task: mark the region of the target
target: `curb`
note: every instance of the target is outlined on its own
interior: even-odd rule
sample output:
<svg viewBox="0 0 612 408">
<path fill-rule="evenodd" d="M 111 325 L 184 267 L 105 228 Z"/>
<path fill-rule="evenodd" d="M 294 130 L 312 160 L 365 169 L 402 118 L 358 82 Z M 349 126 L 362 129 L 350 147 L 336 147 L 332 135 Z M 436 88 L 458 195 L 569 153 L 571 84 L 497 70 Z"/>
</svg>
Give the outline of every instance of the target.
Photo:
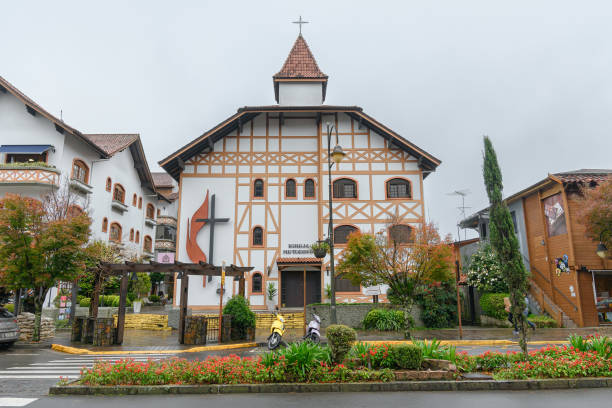
<svg viewBox="0 0 612 408">
<path fill-rule="evenodd" d="M 198 346 L 187 349 L 177 350 L 127 350 L 105 351 L 94 351 L 82 348 L 78 348 L 57 344 L 52 344 L 50 349 L 68 354 L 89 355 L 128 355 L 149 354 L 153 352 L 156 354 L 170 354 L 191 353 L 207 351 L 229 350 L 232 349 L 256 347 L 258 343 L 250 342 L 248 343 L 240 343 L 223 345 L 203 346 Z"/>
<path fill-rule="evenodd" d="M 607 388 L 612 387 L 612 378 L 581 378 L 579 379 L 554 379 L 498 381 L 490 380 L 466 381 L 418 381 L 375 383 L 334 383 L 312 384 L 303 383 L 297 384 L 282 383 L 278 384 L 247 384 L 175 385 L 141 386 L 52 386 L 49 390 L 49 395 L 151 395 L 174 394 L 227 394 L 250 393 L 298 393 L 321 392 L 390 392 L 423 391 L 505 391 L 598 388 Z"/>
</svg>

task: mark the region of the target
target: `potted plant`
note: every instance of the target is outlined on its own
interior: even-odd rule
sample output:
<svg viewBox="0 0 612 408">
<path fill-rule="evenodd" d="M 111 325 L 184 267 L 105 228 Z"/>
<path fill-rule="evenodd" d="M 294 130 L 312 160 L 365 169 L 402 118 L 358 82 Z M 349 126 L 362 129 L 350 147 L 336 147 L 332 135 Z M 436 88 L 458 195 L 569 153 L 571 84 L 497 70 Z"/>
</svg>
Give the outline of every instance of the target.
<svg viewBox="0 0 612 408">
<path fill-rule="evenodd" d="M 136 297 L 132 304 L 134 313 L 140 313 L 141 308 L 142 304 L 142 299 L 148 294 L 151 289 L 151 282 L 150 278 L 148 274 L 143 272 L 144 273 L 137 273 L 136 279 L 132 281 L 132 290 Z"/>
<path fill-rule="evenodd" d="M 269 311 L 273 311 L 276 305 L 276 303 L 275 298 L 278 292 L 276 286 L 271 282 L 269 282 L 267 288 L 267 303 L 268 309 Z"/>
<path fill-rule="evenodd" d="M 312 249 L 316 258 L 324 258 L 329 251 L 329 244 L 325 241 L 318 241 L 311 245 L 311 249 Z"/>
</svg>

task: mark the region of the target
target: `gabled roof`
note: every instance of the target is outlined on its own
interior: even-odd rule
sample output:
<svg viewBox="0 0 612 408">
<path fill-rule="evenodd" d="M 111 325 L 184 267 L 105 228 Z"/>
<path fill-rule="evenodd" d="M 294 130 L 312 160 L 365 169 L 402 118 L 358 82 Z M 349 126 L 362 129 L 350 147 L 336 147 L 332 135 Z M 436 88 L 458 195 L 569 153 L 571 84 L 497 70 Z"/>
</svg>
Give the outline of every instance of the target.
<svg viewBox="0 0 612 408">
<path fill-rule="evenodd" d="M 153 181 L 156 188 L 169 188 L 174 186 L 174 182 L 172 178 L 168 173 L 164 172 L 152 172 Z"/>
<path fill-rule="evenodd" d="M 550 174 L 544 179 L 520 191 L 505 198 L 504 201 L 509 204 L 538 190 L 555 183 L 560 183 L 565 186 L 575 184 L 583 185 L 598 184 L 612 177 L 612 169 L 581 169 L 577 170 Z M 479 211 L 460 221 L 459 226 L 463 228 L 477 228 L 480 219 L 488 217 L 489 206 Z"/>
<path fill-rule="evenodd" d="M 290 106 L 273 105 L 269 106 L 248 106 L 238 109 L 238 112 L 170 155 L 158 162 L 174 179 L 178 180 L 185 161 L 207 148 L 211 148 L 218 141 L 234 130 L 242 126 L 260 114 L 271 112 L 281 114 L 287 112 L 330 113 L 345 113 L 362 125 L 374 131 L 393 143 L 419 160 L 419 166 L 426 171 L 424 177 L 435 170 L 441 161 L 412 143 L 363 112 L 362 108 L 357 106 L 332 106 L 328 105 L 306 106 Z"/>
<path fill-rule="evenodd" d="M 329 77 L 323 73 L 319 68 L 315 59 L 301 33 L 296 40 L 281 70 L 272 77 L 275 79 L 305 79 L 321 79 L 325 80 Z"/>
<path fill-rule="evenodd" d="M 18 89 L 1 76 L 0 77 L 0 92 L 4 93 L 9 92 L 21 101 L 26 107 L 30 113 L 39 114 L 54 123 L 56 130 L 61 133 L 66 132 L 73 135 L 87 144 L 103 157 L 108 158 L 106 152 L 86 137 L 80 132 L 67 124 L 62 120 L 51 114 L 30 98 L 24 94 Z"/>
<path fill-rule="evenodd" d="M 273 76 L 275 99 L 279 103 L 279 82 L 293 82 L 297 81 L 318 82 L 322 82 L 322 100 L 325 100 L 328 76 L 321 71 L 309 47 L 300 32 L 291 50 L 280 71 Z"/>
<path fill-rule="evenodd" d="M 108 156 L 111 157 L 116 153 L 128 147 L 139 138 L 139 134 L 85 134 L 83 135 L 100 148 L 105 151 Z"/>
</svg>

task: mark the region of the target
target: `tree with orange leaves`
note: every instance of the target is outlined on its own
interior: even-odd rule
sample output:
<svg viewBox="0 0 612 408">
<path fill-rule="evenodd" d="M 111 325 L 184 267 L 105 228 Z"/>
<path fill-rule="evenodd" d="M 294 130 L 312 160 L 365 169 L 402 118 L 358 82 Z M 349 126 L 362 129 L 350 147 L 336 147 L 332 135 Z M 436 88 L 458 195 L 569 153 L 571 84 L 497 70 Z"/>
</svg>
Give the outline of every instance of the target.
<svg viewBox="0 0 612 408">
<path fill-rule="evenodd" d="M 596 188 L 582 188 L 583 197 L 582 206 L 580 213 L 583 223 L 586 228 L 587 236 L 597 242 L 603 243 L 608 249 L 612 248 L 612 178 L 602 182 Z"/>
<path fill-rule="evenodd" d="M 35 321 L 33 336 L 34 342 L 39 340 L 42 309 L 47 292 L 58 281 L 72 281 L 84 267 L 85 254 L 82 247 L 88 241 L 90 232 L 89 228 L 91 221 L 85 214 L 59 219 L 50 219 L 41 202 L 32 198 L 15 195 L 8 195 L 0 201 L 0 285 L 13 289 L 26 288 L 34 289 Z"/>
<path fill-rule="evenodd" d="M 389 221 L 386 229 L 374 235 L 368 234 L 354 233 L 349 236 L 347 247 L 338 267 L 338 272 L 355 284 L 366 286 L 387 285 L 395 303 L 400 304 L 404 310 L 405 320 L 405 337 L 408 338 L 411 325 L 411 313 L 418 290 L 434 282 L 449 281 L 452 277 L 452 242 L 449 237 L 442 239 L 433 223 L 426 223 L 407 232 L 398 218 L 392 217 Z"/>
</svg>

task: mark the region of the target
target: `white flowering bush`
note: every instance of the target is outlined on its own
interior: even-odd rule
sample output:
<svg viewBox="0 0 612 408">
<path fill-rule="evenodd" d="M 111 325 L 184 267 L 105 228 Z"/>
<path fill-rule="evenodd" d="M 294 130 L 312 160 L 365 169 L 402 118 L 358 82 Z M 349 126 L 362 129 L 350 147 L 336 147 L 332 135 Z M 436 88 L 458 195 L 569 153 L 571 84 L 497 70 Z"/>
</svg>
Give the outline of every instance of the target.
<svg viewBox="0 0 612 408">
<path fill-rule="evenodd" d="M 501 265 L 499 259 L 488 243 L 483 245 L 480 249 L 471 256 L 467 269 L 467 280 L 468 284 L 477 288 L 482 293 L 500 293 L 508 291 L 502 272 Z"/>
</svg>

